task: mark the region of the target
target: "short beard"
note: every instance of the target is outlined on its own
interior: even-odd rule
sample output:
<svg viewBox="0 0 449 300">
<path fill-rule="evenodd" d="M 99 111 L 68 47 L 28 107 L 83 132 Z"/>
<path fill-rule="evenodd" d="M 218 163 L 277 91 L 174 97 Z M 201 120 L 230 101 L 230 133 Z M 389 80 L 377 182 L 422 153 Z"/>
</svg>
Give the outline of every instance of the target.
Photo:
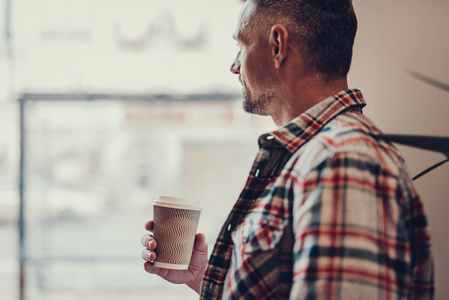
<svg viewBox="0 0 449 300">
<path fill-rule="evenodd" d="M 249 113 L 263 116 L 267 116 L 268 114 L 268 107 L 272 102 L 272 101 L 274 94 L 272 93 L 265 93 L 261 95 L 252 101 L 249 100 L 248 97 L 247 93 L 245 89 L 242 90 L 243 102 L 243 108 L 245 112 Z"/>
</svg>

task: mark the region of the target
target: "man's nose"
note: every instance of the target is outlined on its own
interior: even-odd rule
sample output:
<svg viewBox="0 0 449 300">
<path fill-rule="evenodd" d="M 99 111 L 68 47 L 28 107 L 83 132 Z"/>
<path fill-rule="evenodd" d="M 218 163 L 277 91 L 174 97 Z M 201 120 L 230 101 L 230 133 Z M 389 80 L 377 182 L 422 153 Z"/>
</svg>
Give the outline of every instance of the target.
<svg viewBox="0 0 449 300">
<path fill-rule="evenodd" d="M 232 73 L 237 75 L 240 74 L 240 65 L 239 54 L 241 53 L 239 53 L 233 62 L 230 68 L 230 70 Z"/>
</svg>

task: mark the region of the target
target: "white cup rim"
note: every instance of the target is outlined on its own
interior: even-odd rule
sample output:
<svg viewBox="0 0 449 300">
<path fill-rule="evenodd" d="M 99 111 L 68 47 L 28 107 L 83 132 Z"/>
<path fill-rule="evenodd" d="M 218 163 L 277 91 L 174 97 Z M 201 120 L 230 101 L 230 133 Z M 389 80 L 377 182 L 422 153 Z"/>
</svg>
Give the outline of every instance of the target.
<svg viewBox="0 0 449 300">
<path fill-rule="evenodd" d="M 182 209 L 197 210 L 202 211 L 202 208 L 199 201 L 183 198 L 164 196 L 159 196 L 157 200 L 153 201 L 153 205 L 165 207 Z"/>
</svg>

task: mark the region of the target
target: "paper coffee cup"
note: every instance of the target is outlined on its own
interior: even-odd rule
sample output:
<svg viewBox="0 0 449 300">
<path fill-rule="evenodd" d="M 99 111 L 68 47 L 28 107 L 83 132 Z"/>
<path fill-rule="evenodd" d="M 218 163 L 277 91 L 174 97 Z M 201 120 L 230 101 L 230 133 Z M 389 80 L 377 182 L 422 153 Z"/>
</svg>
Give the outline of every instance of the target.
<svg viewBox="0 0 449 300">
<path fill-rule="evenodd" d="M 202 210 L 198 201 L 194 201 L 180 198 L 160 196 L 157 200 L 153 202 L 153 235 L 157 243 L 156 252 L 157 256 L 154 262 L 154 266 L 161 268 L 172 269 L 188 269 L 191 257 L 200 214 Z"/>
</svg>

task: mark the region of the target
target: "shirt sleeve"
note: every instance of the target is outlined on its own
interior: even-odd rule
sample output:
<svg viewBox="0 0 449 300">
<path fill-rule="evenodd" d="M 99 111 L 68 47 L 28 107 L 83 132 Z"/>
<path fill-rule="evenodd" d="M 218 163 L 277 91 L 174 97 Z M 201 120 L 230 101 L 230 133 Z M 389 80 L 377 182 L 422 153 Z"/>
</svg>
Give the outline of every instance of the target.
<svg viewBox="0 0 449 300">
<path fill-rule="evenodd" d="M 293 232 L 295 240 L 293 251 L 294 266 L 293 271 L 293 282 L 290 299 L 394 299 L 403 297 L 408 298 L 407 292 L 410 279 L 410 251 L 403 222 L 401 220 L 401 193 L 398 182 L 398 177 L 385 170 L 379 162 L 364 154 L 348 152 L 349 153 L 336 153 L 324 160 L 305 174 L 301 174 L 300 170 L 292 170 L 293 198 Z"/>
</svg>

